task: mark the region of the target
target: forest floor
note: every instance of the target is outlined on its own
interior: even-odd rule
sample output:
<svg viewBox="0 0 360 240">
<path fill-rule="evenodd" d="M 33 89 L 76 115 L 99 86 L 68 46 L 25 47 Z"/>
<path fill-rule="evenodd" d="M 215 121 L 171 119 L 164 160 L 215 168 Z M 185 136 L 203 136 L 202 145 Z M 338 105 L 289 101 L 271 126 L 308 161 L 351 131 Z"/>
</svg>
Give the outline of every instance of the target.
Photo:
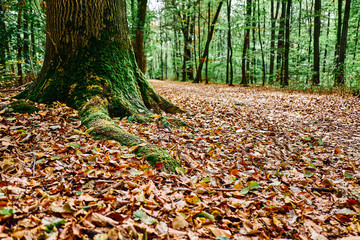
<svg viewBox="0 0 360 240">
<path fill-rule="evenodd" d="M 136 147 L 126 148 L 113 141 L 97 141 L 88 136 L 75 111 L 60 103 L 55 103 L 51 106 L 39 105 L 40 111 L 32 114 L 14 114 L 0 117 L 0 239 L 112 239 L 274 239 L 360 239 L 360 214 L 360 99 L 349 96 L 313 94 L 279 91 L 257 87 L 230 87 L 223 85 L 208 85 L 173 82 L 151 81 L 155 89 L 163 96 L 184 109 L 187 113 L 167 117 L 180 119 L 191 126 L 169 129 L 163 128 L 155 122 L 140 124 L 118 119 L 117 123 L 128 131 L 169 150 L 183 165 L 176 175 L 158 171 L 152 168 L 142 159 L 137 159 L 133 153 Z M 0 104 L 11 101 L 3 94 Z M 161 116 L 154 115 L 154 120 Z"/>
</svg>

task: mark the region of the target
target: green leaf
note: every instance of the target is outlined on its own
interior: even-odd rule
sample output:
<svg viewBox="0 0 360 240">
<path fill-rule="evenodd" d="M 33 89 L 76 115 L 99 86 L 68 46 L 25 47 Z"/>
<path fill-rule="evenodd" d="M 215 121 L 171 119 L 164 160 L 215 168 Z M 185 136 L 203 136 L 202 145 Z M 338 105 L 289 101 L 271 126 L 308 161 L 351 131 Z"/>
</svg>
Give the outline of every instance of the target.
<svg viewBox="0 0 360 240">
<path fill-rule="evenodd" d="M 206 177 L 201 180 L 201 181 L 205 183 L 212 181 L 211 180 L 211 178 L 210 177 Z"/>
<path fill-rule="evenodd" d="M 146 212 L 140 210 L 136 210 L 133 215 L 134 217 L 134 219 L 135 221 L 144 219 L 145 218 L 149 216 L 145 213 Z"/>
<path fill-rule="evenodd" d="M 314 169 L 316 169 L 316 166 L 313 164 L 309 164 L 310 167 Z"/>
<path fill-rule="evenodd" d="M 132 168 L 134 169 L 130 169 L 130 174 L 133 176 L 137 176 L 143 174 L 143 171 L 136 169 Z"/>
<path fill-rule="evenodd" d="M 181 172 L 185 174 L 186 173 L 184 168 L 180 167 L 176 167 L 176 172 L 179 172 L 177 173 Z"/>
<path fill-rule="evenodd" d="M 2 209 L 0 209 L 0 215 L 10 215 L 16 213 L 16 210 L 4 208 Z"/>
<path fill-rule="evenodd" d="M 204 211 L 203 211 L 199 214 L 197 215 L 203 217 L 204 217 L 208 219 L 209 219 L 209 220 L 214 222 L 215 221 L 215 217 L 211 214 Z"/>
<path fill-rule="evenodd" d="M 304 177 L 311 177 L 315 174 L 312 172 L 306 172 L 304 175 Z"/>
<path fill-rule="evenodd" d="M 342 208 L 344 209 L 335 209 L 332 211 L 336 214 L 349 215 L 357 215 L 359 214 L 354 211 L 346 208 Z"/>
<path fill-rule="evenodd" d="M 351 174 L 347 174 L 347 173 L 343 176 L 345 176 L 345 178 L 349 179 L 353 179 L 354 178 Z"/>
<path fill-rule="evenodd" d="M 69 144 L 69 146 L 75 148 L 79 148 L 80 146 L 80 144 L 78 143 L 74 144 L 70 143 L 72 144 Z"/>
<path fill-rule="evenodd" d="M 311 139 L 312 138 L 308 137 L 304 139 L 307 141 L 311 141 Z"/>
<path fill-rule="evenodd" d="M 276 187 L 278 186 L 282 183 L 281 182 L 276 180 L 276 181 L 273 182 L 268 185 Z"/>
<path fill-rule="evenodd" d="M 243 195 L 245 195 L 251 190 L 249 189 L 251 188 L 247 187 L 245 188 L 239 192 Z"/>
<path fill-rule="evenodd" d="M 251 181 L 249 185 L 248 185 L 250 190 L 253 189 L 260 189 L 261 187 L 257 182 L 253 181 Z"/>
<path fill-rule="evenodd" d="M 318 139 L 318 145 L 323 146 L 324 146 L 324 144 L 322 140 L 320 139 Z"/>
<path fill-rule="evenodd" d="M 76 195 L 79 196 L 83 194 L 83 192 L 81 191 L 76 191 Z"/>
<path fill-rule="evenodd" d="M 45 231 L 50 232 L 52 231 L 54 227 L 57 227 L 65 224 L 66 222 L 66 220 L 64 219 L 57 221 L 49 224 L 44 227 L 46 227 Z"/>
<path fill-rule="evenodd" d="M 216 240 L 229 240 L 229 238 L 225 236 L 220 236 L 216 237 Z"/>
<path fill-rule="evenodd" d="M 140 210 L 136 210 L 133 215 L 135 221 L 140 220 L 145 223 L 149 225 L 151 225 L 158 222 L 157 219 L 154 218 L 147 215 L 144 211 Z"/>
<path fill-rule="evenodd" d="M 92 204 L 87 206 L 81 207 L 82 209 L 86 210 L 90 209 L 90 208 L 95 206 L 99 206 L 99 203 L 95 204 Z"/>
</svg>

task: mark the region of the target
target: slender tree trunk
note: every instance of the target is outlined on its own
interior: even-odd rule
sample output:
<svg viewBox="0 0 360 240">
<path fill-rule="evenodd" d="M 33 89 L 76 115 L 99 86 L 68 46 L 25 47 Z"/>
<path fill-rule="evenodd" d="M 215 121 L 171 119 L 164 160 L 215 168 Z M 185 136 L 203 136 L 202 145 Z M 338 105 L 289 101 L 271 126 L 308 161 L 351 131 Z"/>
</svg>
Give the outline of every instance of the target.
<svg viewBox="0 0 360 240">
<path fill-rule="evenodd" d="M 342 6 L 343 0 L 338 0 L 338 13 L 337 29 L 335 51 L 335 65 L 337 66 L 339 62 L 339 53 L 341 41 L 342 29 Z"/>
<path fill-rule="evenodd" d="M 286 20 L 286 24 L 285 43 L 284 64 L 284 79 L 282 85 L 287 86 L 289 85 L 289 59 L 290 41 L 290 22 L 291 12 L 292 0 L 287 0 Z"/>
<path fill-rule="evenodd" d="M 284 53 L 284 39 L 285 25 L 286 19 L 285 21 L 286 13 L 286 4 L 285 0 L 282 0 L 281 12 L 281 16 L 279 22 L 279 27 L 278 42 L 277 61 L 277 81 L 281 84 L 283 83 L 284 71 L 283 67 L 284 61 L 283 63 Z"/>
<path fill-rule="evenodd" d="M 137 7 L 136 16 L 134 20 L 135 25 L 133 28 L 133 33 L 134 37 L 132 41 L 133 46 L 136 59 L 136 61 L 141 71 L 145 74 L 146 72 L 146 65 L 147 65 L 145 53 L 144 48 L 144 32 L 145 20 L 147 12 L 147 0 L 136 0 L 137 2 Z"/>
<path fill-rule="evenodd" d="M 252 0 L 247 0 L 246 3 L 246 13 L 245 32 L 244 41 L 242 57 L 242 79 L 241 83 L 242 85 L 246 85 L 248 84 L 248 80 L 246 70 L 248 61 L 247 57 L 250 40 L 250 25 L 252 10 Z"/>
<path fill-rule="evenodd" d="M 356 55 L 357 51 L 358 42 L 360 25 L 360 17 L 359 17 L 357 26 L 356 30 L 356 34 L 354 47 L 353 60 L 353 64 L 355 64 Z"/>
<path fill-rule="evenodd" d="M 321 18 L 320 20 L 321 14 L 321 0 L 315 0 L 315 10 L 314 15 L 315 13 L 314 24 L 314 52 L 313 67 L 313 71 L 312 84 L 315 85 L 319 85 L 320 81 L 320 42 L 319 44 L 321 25 Z"/>
<path fill-rule="evenodd" d="M 312 38 L 313 40 L 312 33 L 312 23 L 311 18 L 313 7 L 314 3 L 313 5 L 313 0 L 311 0 L 311 4 L 309 17 L 308 18 L 309 28 L 308 32 L 309 30 L 309 35 L 308 52 L 308 62 L 310 66 L 311 63 L 312 46 Z M 307 80 L 308 82 L 308 77 Z"/>
<path fill-rule="evenodd" d="M 3 75 L 6 70 L 6 44 L 8 44 L 7 33 L 5 21 L 5 8 L 4 0 L 0 0 L 0 75 Z"/>
<path fill-rule="evenodd" d="M 24 29 L 23 38 L 23 51 L 25 66 L 26 67 L 25 70 L 26 72 L 30 72 L 30 56 L 31 58 L 30 51 L 30 46 L 29 48 L 30 40 L 30 34 L 29 36 L 30 29 L 29 29 L 30 15 L 31 13 L 29 8 L 25 4 L 26 9 L 24 9 L 24 22 L 23 31 Z"/>
<path fill-rule="evenodd" d="M 33 8 L 31 8 L 31 20 L 30 25 L 31 47 L 31 54 L 32 60 L 36 62 L 37 58 L 36 55 L 36 51 L 35 34 L 35 16 L 35 12 Z"/>
<path fill-rule="evenodd" d="M 19 85 L 22 85 L 23 83 L 23 79 L 22 60 L 22 41 L 20 32 L 22 28 L 22 19 L 23 7 L 25 3 L 25 0 L 19 0 L 19 8 L 17 20 L 17 32 L 18 30 L 17 37 L 17 67 L 18 73 L 17 71 L 18 77 L 18 81 Z"/>
<path fill-rule="evenodd" d="M 329 9 L 328 14 L 327 28 L 326 35 L 326 40 L 327 40 L 326 42 L 324 54 L 323 67 L 323 71 L 325 74 L 326 70 L 326 66 L 328 50 L 329 35 L 330 31 L 331 13 Z"/>
<path fill-rule="evenodd" d="M 256 2 L 252 4 L 252 8 L 253 7 L 251 20 L 252 24 L 252 64 L 251 62 L 252 67 L 252 71 L 250 77 L 251 84 L 256 84 L 257 80 L 257 76 L 256 57 Z"/>
<path fill-rule="evenodd" d="M 208 4 L 208 32 L 210 32 L 211 26 L 211 1 L 209 1 Z M 208 71 L 209 55 L 209 51 L 206 56 L 206 62 L 205 75 L 205 79 L 207 85 L 208 83 L 208 79 L 209 81 L 208 75 Z"/>
<path fill-rule="evenodd" d="M 258 0 L 258 32 L 260 47 L 261 51 L 262 63 L 262 83 L 263 87 L 265 85 L 266 77 L 265 59 L 262 40 L 261 34 L 260 19 L 260 0 Z M 265 32 L 265 27 L 264 30 Z"/>
<path fill-rule="evenodd" d="M 351 0 L 346 0 L 343 23 L 340 43 L 339 54 L 339 58 L 338 63 L 336 67 L 335 74 L 335 85 L 337 86 L 341 86 L 345 85 L 345 68 L 346 50 L 347 44 L 348 26 L 350 15 Z"/>
<path fill-rule="evenodd" d="M 47 15 L 46 26 L 47 32 L 45 58 L 43 67 L 38 78 L 24 91 L 17 98 L 25 97 L 31 100 L 50 103 L 56 101 L 61 101 L 78 110 L 83 124 L 88 127 L 88 132 L 98 138 L 115 140 L 126 146 L 137 146 L 135 153 L 138 157 L 143 157 L 152 165 L 160 162 L 165 168 L 173 172 L 180 164 L 170 156 L 170 154 L 162 149 L 126 132 L 113 122 L 110 116 L 122 117 L 131 115 L 139 119 L 146 119 L 142 116 L 151 113 L 151 108 L 155 113 L 164 110 L 177 113 L 179 109 L 156 94 L 138 67 L 135 58 L 129 39 L 129 33 L 126 14 L 126 0 L 117 1 L 109 0 L 92 0 L 93 4 L 89 4 L 87 0 L 61 0 L 46 0 L 46 6 Z"/>
<path fill-rule="evenodd" d="M 221 10 L 222 4 L 223 6 L 223 1 L 221 1 L 218 6 L 213 20 L 211 24 L 210 30 L 208 33 L 207 41 L 206 42 L 205 47 L 202 57 L 204 60 L 208 54 L 211 41 L 213 37 L 215 26 L 216 23 L 218 19 Z M 204 63 L 205 62 L 201 61 L 198 68 L 194 82 L 194 83 L 198 83 L 201 81 L 202 77 L 201 77 L 203 65 Z"/>
<path fill-rule="evenodd" d="M 271 40 L 270 53 L 270 57 L 269 82 L 271 84 L 273 84 L 274 80 L 274 74 L 275 56 L 275 50 L 276 32 L 276 21 L 280 5 L 280 4 L 279 0 L 277 3 L 275 16 L 274 13 L 274 1 L 272 0 L 271 3 Z"/>
<path fill-rule="evenodd" d="M 163 32 L 162 21 L 162 17 L 160 16 L 159 32 L 160 36 L 160 60 L 159 58 L 160 62 L 160 71 L 161 71 L 160 75 L 161 80 L 164 80 L 164 68 L 163 51 L 163 47 L 164 43 Z"/>
<path fill-rule="evenodd" d="M 229 85 L 229 86 L 233 86 L 233 72 L 232 57 L 233 51 L 232 46 L 231 35 L 232 37 L 231 30 L 231 0 L 227 0 L 227 22 L 228 26 L 227 43 L 227 59 L 226 78 L 226 83 L 230 84 Z"/>
</svg>

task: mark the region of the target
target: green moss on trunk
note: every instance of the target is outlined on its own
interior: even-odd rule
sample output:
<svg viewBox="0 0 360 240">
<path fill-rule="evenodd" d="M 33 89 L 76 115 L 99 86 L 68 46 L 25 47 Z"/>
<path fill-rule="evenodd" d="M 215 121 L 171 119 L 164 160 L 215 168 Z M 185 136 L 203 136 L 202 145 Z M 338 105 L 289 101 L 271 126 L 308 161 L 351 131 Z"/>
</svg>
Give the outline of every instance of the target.
<svg viewBox="0 0 360 240">
<path fill-rule="evenodd" d="M 164 111 L 173 113 L 182 111 L 180 109 L 156 94 L 152 87 L 146 80 L 138 68 L 131 48 L 128 42 L 118 37 L 117 33 L 103 30 L 100 39 L 91 38 L 86 46 L 79 46 L 76 51 L 68 51 L 66 44 L 59 51 L 59 55 L 46 62 L 38 79 L 23 92 L 18 95 L 19 98 L 27 98 L 33 101 L 49 103 L 56 101 L 67 103 L 71 107 L 80 110 L 80 116 L 84 125 L 89 128 L 89 133 L 98 138 L 115 140 L 126 146 L 143 145 L 137 152 L 138 156 L 143 156 L 152 164 L 162 161 L 168 170 L 173 171 L 179 164 L 164 150 L 148 143 L 137 137 L 126 132 L 113 122 L 112 117 L 134 116 L 138 119 L 143 119 L 154 112 L 158 113 Z"/>
</svg>

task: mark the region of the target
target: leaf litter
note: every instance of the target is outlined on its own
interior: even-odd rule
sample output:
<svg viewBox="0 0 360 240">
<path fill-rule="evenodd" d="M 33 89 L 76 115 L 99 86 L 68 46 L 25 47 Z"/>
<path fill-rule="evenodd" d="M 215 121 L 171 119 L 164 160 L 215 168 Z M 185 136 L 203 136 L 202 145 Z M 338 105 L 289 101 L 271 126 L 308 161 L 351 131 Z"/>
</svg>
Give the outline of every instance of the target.
<svg viewBox="0 0 360 240">
<path fill-rule="evenodd" d="M 76 111 L 59 102 L 48 106 L 39 103 L 37 113 L 4 115 L 0 117 L 0 239 L 191 239 L 331 239 L 335 238 L 356 239 L 360 232 L 359 216 L 360 212 L 360 131 L 359 100 L 350 96 L 290 93 L 255 87 L 228 87 L 224 85 L 198 85 L 186 83 L 151 81 L 155 88 L 160 94 L 184 109 L 186 113 L 175 116 L 164 114 L 160 117 L 167 117 L 170 123 L 176 119 L 186 122 L 188 126 L 164 128 L 155 121 L 141 124 L 117 118 L 117 123 L 126 130 L 170 151 L 182 164 L 176 175 L 158 171 L 162 166 L 151 168 L 144 159 L 138 159 L 133 153 L 136 149 L 120 146 L 116 141 L 100 141 L 92 139 L 81 125 Z M 13 100 L 2 97 L 1 105 Z"/>
</svg>

